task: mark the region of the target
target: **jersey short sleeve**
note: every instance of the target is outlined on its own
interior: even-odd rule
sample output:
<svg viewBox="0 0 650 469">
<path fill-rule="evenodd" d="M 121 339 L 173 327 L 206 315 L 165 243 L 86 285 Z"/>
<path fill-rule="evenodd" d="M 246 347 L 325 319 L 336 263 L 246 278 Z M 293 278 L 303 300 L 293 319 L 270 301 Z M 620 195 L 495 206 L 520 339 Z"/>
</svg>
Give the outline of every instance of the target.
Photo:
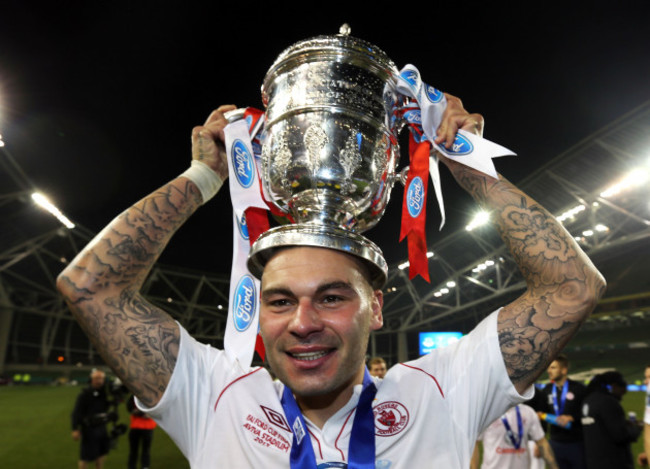
<svg viewBox="0 0 650 469">
<path fill-rule="evenodd" d="M 180 344 L 177 362 L 166 390 L 157 405 L 148 409 L 136 398 L 137 407 L 154 418 L 158 423 L 170 436 L 188 460 L 193 461 L 195 455 L 208 443 L 204 441 L 208 432 L 206 431 L 208 411 L 226 384 L 242 372 L 238 362 L 231 360 L 225 352 L 194 340 L 180 324 Z"/>
</svg>

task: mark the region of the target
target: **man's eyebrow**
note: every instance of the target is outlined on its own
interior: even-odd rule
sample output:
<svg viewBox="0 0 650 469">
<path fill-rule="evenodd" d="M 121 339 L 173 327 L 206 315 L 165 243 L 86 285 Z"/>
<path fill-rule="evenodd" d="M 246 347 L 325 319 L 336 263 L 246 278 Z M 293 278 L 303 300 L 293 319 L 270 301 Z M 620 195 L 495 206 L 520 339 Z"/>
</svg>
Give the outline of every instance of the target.
<svg viewBox="0 0 650 469">
<path fill-rule="evenodd" d="M 349 282 L 341 281 L 334 281 L 322 285 L 317 288 L 316 295 L 322 293 L 328 290 L 337 289 L 354 290 L 352 286 Z"/>
<path fill-rule="evenodd" d="M 341 281 L 333 281 L 321 285 L 316 289 L 315 294 L 317 295 L 329 290 L 341 289 L 353 291 L 354 289 L 349 282 Z M 274 295 L 281 295 L 291 297 L 295 297 L 295 294 L 288 288 L 280 287 L 266 289 L 262 292 L 261 297 L 263 301 Z"/>
<path fill-rule="evenodd" d="M 264 290 L 261 295 L 262 300 L 266 300 L 270 297 L 274 295 L 281 295 L 285 296 L 294 297 L 294 295 L 292 291 L 287 288 L 270 288 L 265 290 Z"/>
</svg>

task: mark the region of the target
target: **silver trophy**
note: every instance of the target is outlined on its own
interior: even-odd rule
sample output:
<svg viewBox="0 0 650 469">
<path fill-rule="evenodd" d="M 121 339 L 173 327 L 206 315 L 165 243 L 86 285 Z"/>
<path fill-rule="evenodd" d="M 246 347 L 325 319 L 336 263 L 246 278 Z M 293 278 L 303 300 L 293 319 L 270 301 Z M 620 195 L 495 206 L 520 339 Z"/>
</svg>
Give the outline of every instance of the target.
<svg viewBox="0 0 650 469">
<path fill-rule="evenodd" d="M 359 233 L 375 226 L 384 213 L 396 175 L 395 171 L 399 157 L 397 138 L 402 123 L 393 113 L 401 96 L 394 91 L 399 71 L 385 53 L 368 42 L 350 36 L 345 24 L 338 35 L 316 37 L 298 42 L 282 52 L 266 74 L 262 88 L 262 97 L 266 112 L 261 161 L 261 176 L 265 197 L 285 214 L 285 223 L 262 234 L 250 249 L 248 269 L 259 278 L 266 263 L 276 249 L 293 245 L 331 248 L 359 256 L 369 267 L 374 288 L 382 288 L 387 278 L 387 266 L 379 247 Z"/>
</svg>

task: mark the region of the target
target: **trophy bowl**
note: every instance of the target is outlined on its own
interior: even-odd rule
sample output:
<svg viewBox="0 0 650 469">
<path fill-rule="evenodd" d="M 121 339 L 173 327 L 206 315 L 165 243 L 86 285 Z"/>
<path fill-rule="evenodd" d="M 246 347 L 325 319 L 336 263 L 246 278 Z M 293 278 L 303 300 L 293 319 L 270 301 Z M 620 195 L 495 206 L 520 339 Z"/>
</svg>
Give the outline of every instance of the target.
<svg viewBox="0 0 650 469">
<path fill-rule="evenodd" d="M 376 286 L 385 281 L 387 268 L 379 247 L 359 234 L 375 225 L 384 213 L 394 181 L 399 157 L 398 135 L 402 124 L 394 111 L 401 98 L 395 91 L 396 76 L 400 73 L 387 55 L 374 45 L 346 34 L 319 36 L 298 42 L 282 52 L 267 72 L 262 85 L 262 98 L 266 111 L 261 160 L 261 176 L 265 197 L 278 208 L 291 226 L 281 226 L 264 233 L 253 246 L 249 258 L 249 268 L 253 274 L 260 273 L 269 255 L 260 251 L 291 245 L 319 246 L 349 252 L 360 257 L 370 265 Z"/>
</svg>

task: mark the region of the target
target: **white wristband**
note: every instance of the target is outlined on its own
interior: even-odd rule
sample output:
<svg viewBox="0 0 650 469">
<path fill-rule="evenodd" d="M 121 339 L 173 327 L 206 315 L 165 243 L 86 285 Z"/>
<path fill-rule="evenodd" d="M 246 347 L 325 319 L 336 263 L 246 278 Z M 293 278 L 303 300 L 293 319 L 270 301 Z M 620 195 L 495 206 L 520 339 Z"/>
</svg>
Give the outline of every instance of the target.
<svg viewBox="0 0 650 469">
<path fill-rule="evenodd" d="M 206 164 L 198 160 L 192 160 L 191 165 L 186 171 L 179 175 L 188 179 L 196 185 L 202 195 L 203 203 L 205 203 L 211 199 L 216 194 L 223 184 L 221 177 Z"/>
</svg>

